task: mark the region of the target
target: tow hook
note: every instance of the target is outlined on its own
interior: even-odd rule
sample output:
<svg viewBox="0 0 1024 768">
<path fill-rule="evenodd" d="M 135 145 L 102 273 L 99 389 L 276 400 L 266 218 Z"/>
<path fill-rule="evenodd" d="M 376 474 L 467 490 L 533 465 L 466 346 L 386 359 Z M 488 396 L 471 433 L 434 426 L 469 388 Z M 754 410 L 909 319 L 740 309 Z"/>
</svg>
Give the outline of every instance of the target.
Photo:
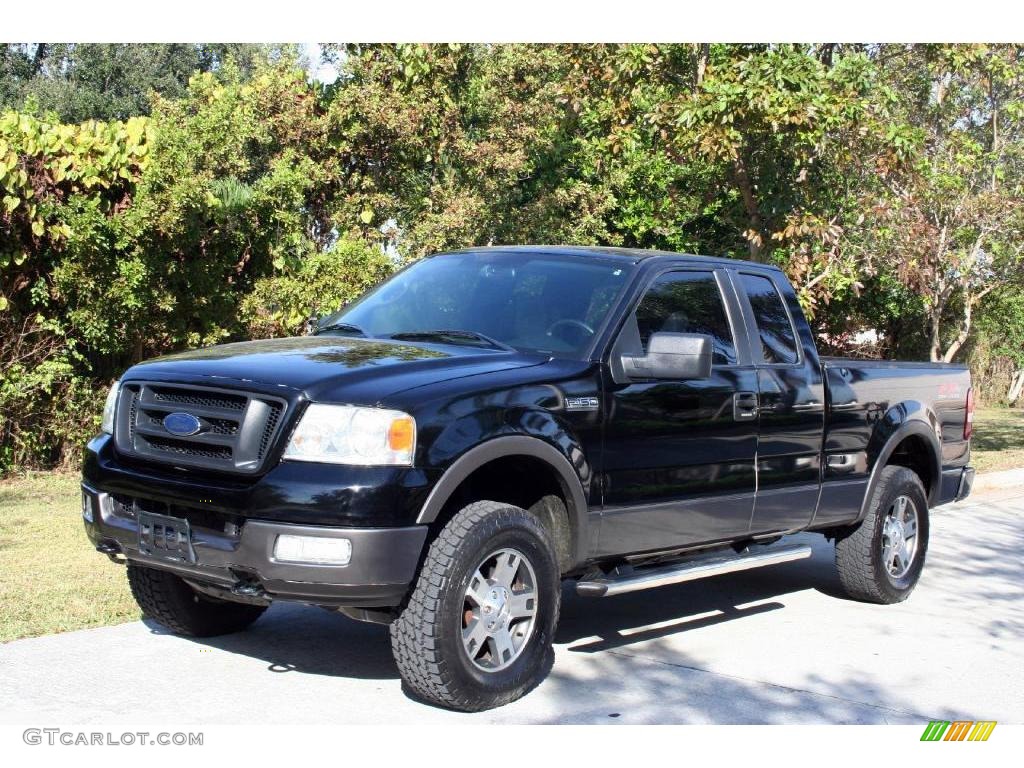
<svg viewBox="0 0 1024 768">
<path fill-rule="evenodd" d="M 123 553 L 119 544 L 112 540 L 105 539 L 96 544 L 96 550 L 101 553 L 107 555 L 110 560 L 117 564 L 125 564 L 127 561 Z"/>
</svg>

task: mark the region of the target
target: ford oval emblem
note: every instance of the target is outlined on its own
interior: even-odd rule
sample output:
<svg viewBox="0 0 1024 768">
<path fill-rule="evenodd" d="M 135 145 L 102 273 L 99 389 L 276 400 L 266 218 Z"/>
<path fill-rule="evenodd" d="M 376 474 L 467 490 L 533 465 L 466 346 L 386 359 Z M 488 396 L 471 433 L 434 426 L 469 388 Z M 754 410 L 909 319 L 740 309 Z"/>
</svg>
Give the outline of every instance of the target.
<svg viewBox="0 0 1024 768">
<path fill-rule="evenodd" d="M 189 436 L 194 435 L 199 432 L 202 427 L 201 421 L 195 416 L 191 414 L 182 412 L 175 412 L 169 414 L 163 418 L 162 423 L 166 430 L 170 433 L 177 436 Z"/>
</svg>

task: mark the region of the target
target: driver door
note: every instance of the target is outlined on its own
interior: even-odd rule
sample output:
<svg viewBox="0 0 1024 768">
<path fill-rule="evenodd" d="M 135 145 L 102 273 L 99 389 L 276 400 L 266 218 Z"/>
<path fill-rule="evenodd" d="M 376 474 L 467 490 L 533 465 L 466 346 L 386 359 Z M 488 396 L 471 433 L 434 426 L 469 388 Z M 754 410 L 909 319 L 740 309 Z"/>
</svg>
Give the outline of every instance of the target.
<svg viewBox="0 0 1024 768">
<path fill-rule="evenodd" d="M 744 334 L 739 308 L 726 275 L 720 270 L 673 269 L 655 276 L 633 313 L 628 317 L 613 347 L 605 375 L 607 410 L 603 446 L 603 503 L 599 544 L 600 556 L 668 550 L 733 538 L 748 533 L 754 506 L 757 420 L 737 411 L 736 393 L 757 391 L 757 373 L 747 359 L 745 334 L 738 344 L 737 333 Z M 711 335 L 714 352 L 711 376 L 700 380 L 626 380 L 615 363 L 624 354 L 644 354 L 651 334 L 661 331 Z"/>
</svg>

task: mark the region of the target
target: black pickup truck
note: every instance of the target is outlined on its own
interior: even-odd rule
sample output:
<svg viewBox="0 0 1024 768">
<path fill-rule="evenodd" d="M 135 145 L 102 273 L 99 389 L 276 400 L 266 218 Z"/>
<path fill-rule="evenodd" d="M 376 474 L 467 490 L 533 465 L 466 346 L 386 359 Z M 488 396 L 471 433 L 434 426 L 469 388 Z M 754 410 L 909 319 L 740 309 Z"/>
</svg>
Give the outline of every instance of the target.
<svg viewBox="0 0 1024 768">
<path fill-rule="evenodd" d="M 180 634 L 204 636 L 243 630 L 275 600 L 299 601 L 389 625 L 395 662 L 411 694 L 449 708 L 475 711 L 510 702 L 540 682 L 550 667 L 563 580 L 574 580 L 578 594 L 596 598 L 806 557 L 810 548 L 772 541 L 808 529 L 834 540 L 839 578 L 850 597 L 878 603 L 900 602 L 913 590 L 925 562 L 930 508 L 966 497 L 973 481 L 969 445 L 973 409 L 969 372 L 960 366 L 821 358 L 794 292 L 780 270 L 756 263 L 637 250 L 536 246 L 474 249 L 421 259 L 338 313 L 321 319 L 310 336 L 229 344 L 164 357 L 129 368 L 108 395 L 101 434 L 89 443 L 83 470 L 82 509 L 88 536 L 99 551 L 127 565 L 128 580 L 143 613 Z"/>
</svg>

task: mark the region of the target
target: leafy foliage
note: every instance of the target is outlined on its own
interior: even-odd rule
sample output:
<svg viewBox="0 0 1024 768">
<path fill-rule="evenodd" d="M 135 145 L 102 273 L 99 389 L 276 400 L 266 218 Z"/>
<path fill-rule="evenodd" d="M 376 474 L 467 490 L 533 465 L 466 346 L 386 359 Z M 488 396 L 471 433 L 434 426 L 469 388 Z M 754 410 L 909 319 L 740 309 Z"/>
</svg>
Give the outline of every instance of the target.
<svg viewBox="0 0 1024 768">
<path fill-rule="evenodd" d="M 606 191 L 575 174 L 566 153 L 571 150 L 570 119 L 561 101 L 565 90 L 560 77 L 568 63 L 557 48 L 519 45 L 485 47 L 453 44 L 449 45 L 349 46 L 339 85 L 329 108 L 330 138 L 343 194 L 334 217 L 339 230 L 365 237 L 376 237 L 383 227 L 384 242 L 407 258 L 449 248 L 478 244 L 518 242 L 592 242 L 605 236 L 604 216 L 614 203 Z"/>
<path fill-rule="evenodd" d="M 1009 285 L 1018 290 L 1024 273 L 1024 177 L 1020 161 L 1024 142 L 1019 116 L 1024 77 L 1024 61 L 1017 46 L 970 45 L 899 48 L 891 52 L 898 63 L 885 72 L 899 97 L 892 112 L 897 124 L 906 126 L 913 158 L 903 172 L 890 178 L 870 217 L 880 252 L 874 263 L 924 299 L 931 360 L 951 361 L 969 338 L 975 310 L 990 291 Z"/>
<path fill-rule="evenodd" d="M 395 263 L 377 248 L 358 241 L 341 241 L 329 250 L 309 257 L 294 271 L 258 280 L 253 289 L 241 302 L 241 312 L 249 338 L 268 338 L 300 334 L 311 319 L 330 313 L 359 297 L 363 292 L 387 278 L 393 270 Z"/>
<path fill-rule="evenodd" d="M 332 311 L 404 263 L 430 252 L 473 245 L 549 242 L 619 245 L 727 255 L 780 264 L 794 281 L 826 351 L 951 359 L 970 353 L 984 379 L 1024 382 L 1017 338 L 1024 336 L 1020 304 L 1024 234 L 1024 63 L 1021 46 L 703 45 L 325 45 L 341 74 L 330 87 L 308 82 L 290 46 L 0 45 L 0 105 L 16 106 L 0 113 L 0 468 L 72 462 L 95 425 L 105 386 L 126 367 L 146 357 L 225 340 L 300 332 L 309 316 Z"/>
<path fill-rule="evenodd" d="M 148 164 L 151 129 L 145 118 L 133 118 L 125 123 L 93 123 L 71 126 L 42 121 L 31 115 L 9 112 L 0 116 L 0 317 L 0 433 L 3 437 L 0 470 L 9 464 L 59 460 L 66 442 L 77 444 L 83 432 L 93 429 L 95 397 L 75 373 L 85 361 L 80 343 L 89 339 L 69 337 L 59 293 L 61 268 L 77 253 L 77 241 L 92 233 L 100 243 L 107 232 L 106 222 L 129 202 L 133 185 Z"/>
<path fill-rule="evenodd" d="M 12 111 L 0 117 L 3 211 L 0 215 L 0 318 L 5 337 L 0 385 L 4 453 L 0 467 L 72 460 L 77 446 L 95 429 L 95 403 L 107 383 L 132 362 L 184 347 L 214 343 L 243 334 L 248 326 L 240 315 L 240 301 L 261 278 L 294 270 L 335 241 L 322 201 L 326 180 L 316 154 L 324 145 L 326 124 L 321 102 L 300 71 L 282 65 L 265 67 L 247 82 L 228 65 L 218 78 L 208 73 L 194 76 L 184 99 L 155 101 L 151 117 L 71 126 Z"/>
<path fill-rule="evenodd" d="M 67 44 L 34 43 L 30 44 L 0 44 L 0 108 L 31 109 L 55 113 L 60 121 L 74 123 L 89 119 L 114 120 L 149 114 L 153 92 L 171 100 L 186 95 L 189 78 L 196 72 L 219 72 L 229 60 L 247 77 L 269 57 L 295 56 L 294 46 L 272 46 L 248 44 Z"/>
</svg>

